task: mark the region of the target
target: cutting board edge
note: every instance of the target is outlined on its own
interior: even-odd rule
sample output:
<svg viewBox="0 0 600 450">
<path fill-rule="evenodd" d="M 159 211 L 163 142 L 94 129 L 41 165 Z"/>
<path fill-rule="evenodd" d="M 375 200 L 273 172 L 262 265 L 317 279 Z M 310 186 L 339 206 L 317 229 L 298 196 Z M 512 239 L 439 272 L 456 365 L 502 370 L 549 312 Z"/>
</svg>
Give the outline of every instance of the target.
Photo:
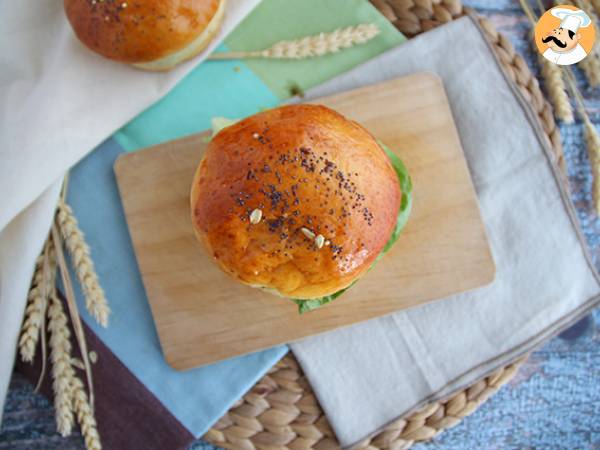
<svg viewBox="0 0 600 450">
<path fill-rule="evenodd" d="M 258 348 L 249 352 L 243 353 L 233 356 L 225 357 L 218 359 L 211 359 L 206 362 L 188 364 L 177 362 L 177 358 L 174 361 L 171 357 L 172 353 L 165 352 L 159 333 L 159 340 L 161 344 L 161 350 L 168 365 L 176 371 L 183 372 L 221 362 L 234 358 L 252 354 L 291 344 L 322 335 L 326 333 L 347 328 L 356 325 L 372 320 L 388 317 L 399 312 L 407 311 L 412 309 L 442 301 L 448 297 L 441 297 L 419 302 L 417 304 L 403 308 L 385 315 L 372 318 L 366 318 L 355 322 L 342 325 L 334 329 L 325 330 L 289 341 L 268 346 Z M 469 293 L 486 287 L 490 285 L 495 281 L 496 267 L 493 258 L 489 258 L 492 265 L 488 275 L 488 279 L 482 283 L 480 282 L 457 293 L 450 294 L 449 296 Z M 189 358 L 178 358 L 180 360 L 184 361 Z"/>
<path fill-rule="evenodd" d="M 457 291 L 441 297 L 436 297 L 429 300 L 425 300 L 408 307 L 407 309 L 441 300 L 446 297 L 484 287 L 495 280 L 496 267 L 486 229 L 481 216 L 481 210 L 465 156 L 463 147 L 455 123 L 442 80 L 435 72 L 423 71 L 400 77 L 394 78 L 378 83 L 349 91 L 342 92 L 332 97 L 341 96 L 346 93 L 361 93 L 376 85 L 397 82 L 401 79 L 409 79 L 422 77 L 439 86 L 444 99 L 445 108 L 450 116 L 452 124 L 452 138 L 455 138 L 468 174 L 468 181 L 472 198 L 476 207 L 478 217 L 484 236 L 486 256 L 490 264 L 486 264 L 486 272 L 480 277 L 480 281 L 476 283 L 471 287 Z M 166 144 L 177 146 L 185 145 L 185 141 L 195 141 L 195 146 L 200 135 L 209 135 L 211 131 L 205 131 L 154 145 L 136 152 L 121 154 L 115 161 L 113 168 L 116 176 L 120 194 L 122 193 L 120 179 L 120 174 L 125 163 L 134 158 L 138 158 L 147 152 L 160 151 L 166 151 L 162 147 Z M 204 363 L 180 364 L 178 360 L 194 359 L 194 355 L 181 358 L 172 358 L 173 352 L 165 352 L 163 342 L 167 337 L 162 333 L 158 333 L 162 352 L 168 365 L 178 371 L 188 370 L 205 365 L 283 345 L 279 343 L 257 348 L 217 359 L 213 359 Z M 366 321 L 378 317 L 385 317 L 405 308 L 401 308 L 380 316 L 366 318 L 314 333 L 313 335 L 318 335 L 338 328 L 342 328 Z M 158 326 L 159 311 L 155 314 L 155 302 L 149 301 L 153 318 Z M 287 342 L 296 342 L 307 338 L 311 335 L 301 337 L 289 340 Z M 321 103 L 319 98 L 306 103 Z M 331 97 L 324 97 L 322 101 L 326 101 Z M 126 219 L 129 226 L 129 219 L 126 213 Z M 133 242 L 133 236 L 130 229 L 129 230 Z M 136 263 L 138 257 L 136 252 Z"/>
</svg>

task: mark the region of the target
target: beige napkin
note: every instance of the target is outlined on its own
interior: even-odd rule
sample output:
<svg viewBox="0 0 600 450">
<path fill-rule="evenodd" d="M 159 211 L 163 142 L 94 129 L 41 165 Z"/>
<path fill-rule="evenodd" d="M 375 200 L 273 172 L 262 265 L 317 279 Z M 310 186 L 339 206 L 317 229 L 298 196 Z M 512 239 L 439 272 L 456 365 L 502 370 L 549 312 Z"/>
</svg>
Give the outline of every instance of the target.
<svg viewBox="0 0 600 450">
<path fill-rule="evenodd" d="M 473 292 L 454 296 L 432 304 L 305 340 L 291 345 L 342 445 L 351 446 L 400 416 L 427 402 L 464 387 L 533 348 L 585 314 L 598 302 L 599 282 L 582 240 L 568 196 L 559 180 L 547 144 L 527 102 L 504 75 L 475 21 L 465 17 L 414 39 L 307 93 L 311 99 L 418 71 L 429 70 L 442 76 L 479 199 L 497 270 L 496 280 L 490 285 Z M 389 101 L 403 101 L 400 97 Z"/>
<path fill-rule="evenodd" d="M 85 48 L 76 39 L 65 17 L 62 0 L 21 0 L 0 2 L 0 102 L 2 110 L 0 117 L 0 240 L 0 362 L 0 422 L 3 409 L 3 401 L 12 370 L 12 363 L 34 261 L 45 239 L 56 202 L 61 178 L 70 167 L 125 123 L 164 95 L 191 70 L 258 4 L 259 0 L 236 0 L 228 2 L 223 25 L 219 34 L 204 53 L 170 72 L 160 73 L 144 72 L 97 56 Z"/>
</svg>

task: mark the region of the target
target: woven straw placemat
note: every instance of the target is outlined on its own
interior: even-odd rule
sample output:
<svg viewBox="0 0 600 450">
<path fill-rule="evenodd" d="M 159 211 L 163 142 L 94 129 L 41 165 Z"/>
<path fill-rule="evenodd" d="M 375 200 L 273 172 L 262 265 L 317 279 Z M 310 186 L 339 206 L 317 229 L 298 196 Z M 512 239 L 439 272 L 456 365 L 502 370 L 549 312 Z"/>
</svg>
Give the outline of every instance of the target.
<svg viewBox="0 0 600 450">
<path fill-rule="evenodd" d="M 330 426 L 294 356 L 288 353 L 205 434 L 204 439 L 217 446 L 233 450 L 303 450 L 307 449 L 326 450 L 338 450 L 340 447 Z M 502 386 L 512 379 L 526 358 L 520 358 L 509 365 L 441 401 L 430 403 L 417 412 L 398 419 L 373 437 L 360 443 L 357 449 L 388 449 L 397 450 L 409 448 L 414 442 L 429 440 L 445 429 L 455 426 L 465 417 L 472 413 Z M 535 78 L 521 56 L 517 54 L 509 40 L 495 30 L 492 24 L 484 18 L 476 17 L 486 37 L 497 55 L 505 71 L 518 87 L 537 115 L 564 175 L 564 161 L 559 130 L 554 120 L 552 108 L 545 98 Z M 406 36 L 412 37 L 467 14 L 474 14 L 458 0 L 370 0 L 372 4 Z"/>
</svg>

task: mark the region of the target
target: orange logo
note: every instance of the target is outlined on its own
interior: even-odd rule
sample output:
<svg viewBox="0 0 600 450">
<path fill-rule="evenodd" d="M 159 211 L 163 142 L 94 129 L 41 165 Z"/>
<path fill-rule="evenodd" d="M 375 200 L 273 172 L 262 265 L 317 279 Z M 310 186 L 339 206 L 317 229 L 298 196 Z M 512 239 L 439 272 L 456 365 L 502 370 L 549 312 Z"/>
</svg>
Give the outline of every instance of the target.
<svg viewBox="0 0 600 450">
<path fill-rule="evenodd" d="M 545 12 L 539 20 L 535 28 L 535 42 L 539 52 L 548 60 L 558 65 L 569 65 L 577 63 L 584 59 L 592 50 L 595 39 L 595 27 L 590 17 L 582 10 L 570 5 L 560 5 Z"/>
</svg>

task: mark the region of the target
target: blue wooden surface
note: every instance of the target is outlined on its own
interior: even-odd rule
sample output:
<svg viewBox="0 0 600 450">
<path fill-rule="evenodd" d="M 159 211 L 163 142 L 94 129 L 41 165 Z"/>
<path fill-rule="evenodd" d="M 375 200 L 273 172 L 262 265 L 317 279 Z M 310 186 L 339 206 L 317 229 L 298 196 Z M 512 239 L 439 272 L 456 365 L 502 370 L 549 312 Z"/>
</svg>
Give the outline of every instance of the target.
<svg viewBox="0 0 600 450">
<path fill-rule="evenodd" d="M 430 448 L 459 450 L 502 449 L 600 449 L 600 311 L 595 311 L 592 315 L 548 343 L 534 353 L 511 383 L 473 414 L 453 429 L 443 433 L 430 443 L 414 446 L 419 450 Z M 34 394 L 30 385 L 22 377 L 14 376 L 5 409 L 4 421 L 0 435 L 0 449 L 84 449 L 81 437 L 77 434 L 67 439 L 60 438 L 55 430 L 52 405 L 39 395 Z M 600 267 L 600 222 L 592 212 L 590 191 L 591 179 L 588 160 L 583 142 L 581 123 L 568 126 L 561 126 L 572 196 L 591 252 L 598 267 Z M 534 54 L 527 36 L 530 25 L 518 6 L 518 0 L 464 0 L 464 4 L 472 7 L 490 19 L 513 43 L 515 47 L 527 60 L 534 73 L 538 73 Z M 600 89 L 591 90 L 579 72 L 579 86 L 586 99 L 586 105 L 594 122 L 600 125 Z M 214 448 L 200 441 L 191 447 L 195 450 Z"/>
</svg>

